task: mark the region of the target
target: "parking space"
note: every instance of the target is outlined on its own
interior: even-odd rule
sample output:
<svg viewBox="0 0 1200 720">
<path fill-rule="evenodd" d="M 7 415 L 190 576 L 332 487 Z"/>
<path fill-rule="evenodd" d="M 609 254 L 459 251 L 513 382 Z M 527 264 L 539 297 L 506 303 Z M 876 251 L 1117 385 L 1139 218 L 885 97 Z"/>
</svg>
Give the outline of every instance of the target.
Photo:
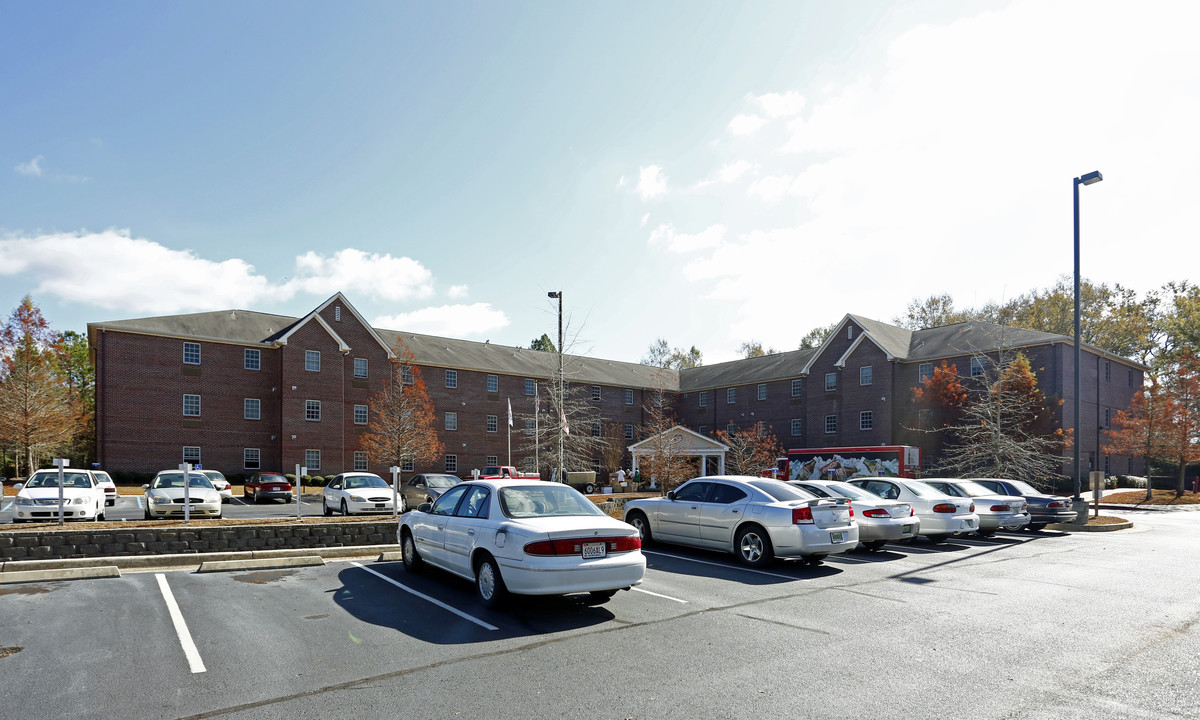
<svg viewBox="0 0 1200 720">
<path fill-rule="evenodd" d="M 1104 560 L 1096 537 L 1055 533 L 1005 533 L 989 539 L 963 539 L 935 545 L 926 541 L 831 557 L 822 566 L 780 561 L 764 569 L 746 568 L 727 555 L 656 545 L 646 548 L 648 567 L 643 585 L 599 604 L 587 596 L 520 598 L 502 610 L 486 610 L 476 598 L 472 584 L 436 570 L 410 573 L 399 563 L 365 559 L 331 562 L 322 567 L 201 574 L 186 571 L 125 573 L 120 579 L 0 586 L 0 645 L 21 649 L 1 662 L 8 702 L 39 709 L 39 716 L 110 717 L 115 706 L 130 718 L 211 715 L 316 717 L 312 703 L 317 697 L 360 698 L 386 690 L 387 706 L 431 693 L 450 702 L 429 684 L 474 672 L 500 665 L 532 693 L 543 681 L 520 669 L 559 662 L 571 691 L 591 697 L 596 666 L 627 683 L 646 686 L 632 657 L 663 657 L 659 649 L 677 646 L 679 663 L 711 654 L 734 663 L 724 652 L 746 649 L 745 633 L 806 647 L 805 663 L 823 661 L 840 669 L 845 666 L 846 641 L 883 632 L 921 652 L 920 634 L 938 627 L 938 657 L 968 670 L 979 662 L 973 638 L 976 632 L 1015 638 L 1013 623 L 1037 622 L 1025 608 L 1030 603 L 1069 604 L 1098 593 L 1095 567 Z M 983 615 L 969 626 L 946 620 L 970 607 Z M 1041 630 L 1059 638 L 1065 631 L 1051 625 Z M 53 668 L 54 686 L 45 686 L 47 668 Z"/>
</svg>

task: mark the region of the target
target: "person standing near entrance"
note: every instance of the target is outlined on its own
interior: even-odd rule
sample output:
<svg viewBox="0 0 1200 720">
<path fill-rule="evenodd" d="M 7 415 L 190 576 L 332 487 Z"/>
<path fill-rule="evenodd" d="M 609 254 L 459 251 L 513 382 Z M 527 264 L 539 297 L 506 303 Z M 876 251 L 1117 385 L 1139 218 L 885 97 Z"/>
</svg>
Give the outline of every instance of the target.
<svg viewBox="0 0 1200 720">
<path fill-rule="evenodd" d="M 617 471 L 616 476 L 618 481 L 618 485 L 622 487 L 626 486 L 626 471 L 622 468 Z"/>
</svg>

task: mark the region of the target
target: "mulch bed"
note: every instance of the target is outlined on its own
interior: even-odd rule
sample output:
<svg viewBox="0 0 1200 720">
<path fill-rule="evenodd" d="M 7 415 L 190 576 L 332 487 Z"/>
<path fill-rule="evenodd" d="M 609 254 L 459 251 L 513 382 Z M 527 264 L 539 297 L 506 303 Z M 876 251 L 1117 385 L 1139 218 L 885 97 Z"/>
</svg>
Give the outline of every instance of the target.
<svg viewBox="0 0 1200 720">
<path fill-rule="evenodd" d="M 1134 490 L 1111 494 L 1103 497 L 1102 502 L 1106 504 L 1121 504 L 1134 506 L 1143 505 L 1160 505 L 1164 506 L 1179 505 L 1193 505 L 1200 504 L 1200 494 L 1188 492 L 1181 496 L 1177 496 L 1173 490 L 1153 490 L 1151 499 L 1147 502 L 1145 490 Z"/>
</svg>

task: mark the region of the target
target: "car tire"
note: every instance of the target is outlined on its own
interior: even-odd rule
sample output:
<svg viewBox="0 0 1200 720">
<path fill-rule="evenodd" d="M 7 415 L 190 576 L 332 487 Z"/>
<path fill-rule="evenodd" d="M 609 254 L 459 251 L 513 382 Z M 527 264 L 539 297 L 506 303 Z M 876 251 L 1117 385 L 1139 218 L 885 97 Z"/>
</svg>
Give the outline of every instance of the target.
<svg viewBox="0 0 1200 720">
<path fill-rule="evenodd" d="M 863 543 L 864 547 L 869 551 L 874 552 L 881 550 L 887 542 L 886 540 L 876 540 Z"/>
<path fill-rule="evenodd" d="M 984 538 L 988 538 L 995 534 L 998 531 L 995 529 L 981 529 L 977 531 L 978 536 Z"/>
<path fill-rule="evenodd" d="M 614 597 L 617 592 L 616 588 L 608 590 L 602 590 L 590 591 L 589 594 L 594 600 L 605 601 Z"/>
<path fill-rule="evenodd" d="M 349 516 L 348 507 L 344 498 L 340 504 L 340 509 L 341 513 L 344 517 Z"/>
<path fill-rule="evenodd" d="M 769 537 L 764 529 L 756 525 L 748 525 L 739 529 L 735 537 L 734 550 L 740 562 L 751 567 L 763 567 L 774 561 L 773 548 Z"/>
<path fill-rule="evenodd" d="M 926 536 L 928 540 L 932 543 L 936 544 L 940 544 L 946 542 L 952 535 L 947 533 L 943 533 L 941 534 L 932 534 Z"/>
<path fill-rule="evenodd" d="M 1040 531 L 1044 529 L 1046 525 L 1043 523 L 1029 523 L 1026 527 L 1026 529 L 1032 532 L 1036 532 Z"/>
<path fill-rule="evenodd" d="M 590 482 L 585 484 L 585 494 L 594 494 L 596 490 L 595 484 Z"/>
<path fill-rule="evenodd" d="M 410 532 L 406 530 L 402 535 L 401 546 L 402 561 L 407 571 L 412 572 L 417 572 L 422 569 L 424 562 L 415 547 L 415 540 Z"/>
<path fill-rule="evenodd" d="M 323 515 L 327 517 L 332 516 L 333 512 L 327 504 L 326 499 L 322 496 L 322 505 Z"/>
<path fill-rule="evenodd" d="M 501 605 L 507 595 L 507 591 L 495 560 L 489 555 L 485 554 L 477 561 L 475 570 L 476 588 L 481 601 L 486 608 L 492 609 Z"/>
<path fill-rule="evenodd" d="M 626 522 L 634 527 L 638 532 L 643 546 L 647 545 L 653 542 L 652 533 L 646 516 L 640 511 L 632 511 L 627 518 Z"/>
<path fill-rule="evenodd" d="M 825 555 L 810 555 L 802 558 L 805 563 L 815 567 L 823 564 L 827 556 Z"/>
</svg>

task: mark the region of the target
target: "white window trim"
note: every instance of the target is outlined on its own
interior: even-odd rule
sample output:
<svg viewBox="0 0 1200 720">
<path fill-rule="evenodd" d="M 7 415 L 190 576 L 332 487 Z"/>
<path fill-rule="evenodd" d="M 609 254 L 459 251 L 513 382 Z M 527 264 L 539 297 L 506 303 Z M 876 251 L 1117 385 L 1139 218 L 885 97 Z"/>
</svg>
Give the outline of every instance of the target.
<svg viewBox="0 0 1200 720">
<path fill-rule="evenodd" d="M 184 417 L 202 417 L 202 408 L 201 395 L 197 394 L 183 394 L 183 406 L 182 411 Z M 195 413 L 188 413 L 188 398 L 195 398 Z"/>
<path fill-rule="evenodd" d="M 243 469 L 261 470 L 261 449 L 257 448 L 243 448 Z M 249 454 L 253 452 L 256 456 L 255 464 L 252 466 L 250 463 Z"/>
<path fill-rule="evenodd" d="M 307 372 L 320 372 L 321 366 L 321 355 L 320 351 L 309 350 L 305 350 L 304 370 Z M 315 367 L 310 367 L 310 358 L 315 357 Z"/>
<path fill-rule="evenodd" d="M 261 400 L 258 398 L 244 398 L 244 402 L 243 413 L 244 419 L 249 420 L 257 421 L 261 420 Z M 254 405 L 256 412 L 253 417 L 250 416 L 249 411 L 250 403 L 254 403 Z"/>
<path fill-rule="evenodd" d="M 183 364 L 192 365 L 200 365 L 202 362 L 202 353 L 201 344 L 197 342 L 184 341 L 183 346 Z M 188 353 L 189 347 L 195 347 L 195 361 L 188 359 L 189 351 Z"/>
<path fill-rule="evenodd" d="M 321 422 L 321 401 L 317 400 L 311 400 L 305 399 L 305 420 L 308 422 Z M 315 417 L 310 417 L 310 410 L 315 409 Z"/>
</svg>

